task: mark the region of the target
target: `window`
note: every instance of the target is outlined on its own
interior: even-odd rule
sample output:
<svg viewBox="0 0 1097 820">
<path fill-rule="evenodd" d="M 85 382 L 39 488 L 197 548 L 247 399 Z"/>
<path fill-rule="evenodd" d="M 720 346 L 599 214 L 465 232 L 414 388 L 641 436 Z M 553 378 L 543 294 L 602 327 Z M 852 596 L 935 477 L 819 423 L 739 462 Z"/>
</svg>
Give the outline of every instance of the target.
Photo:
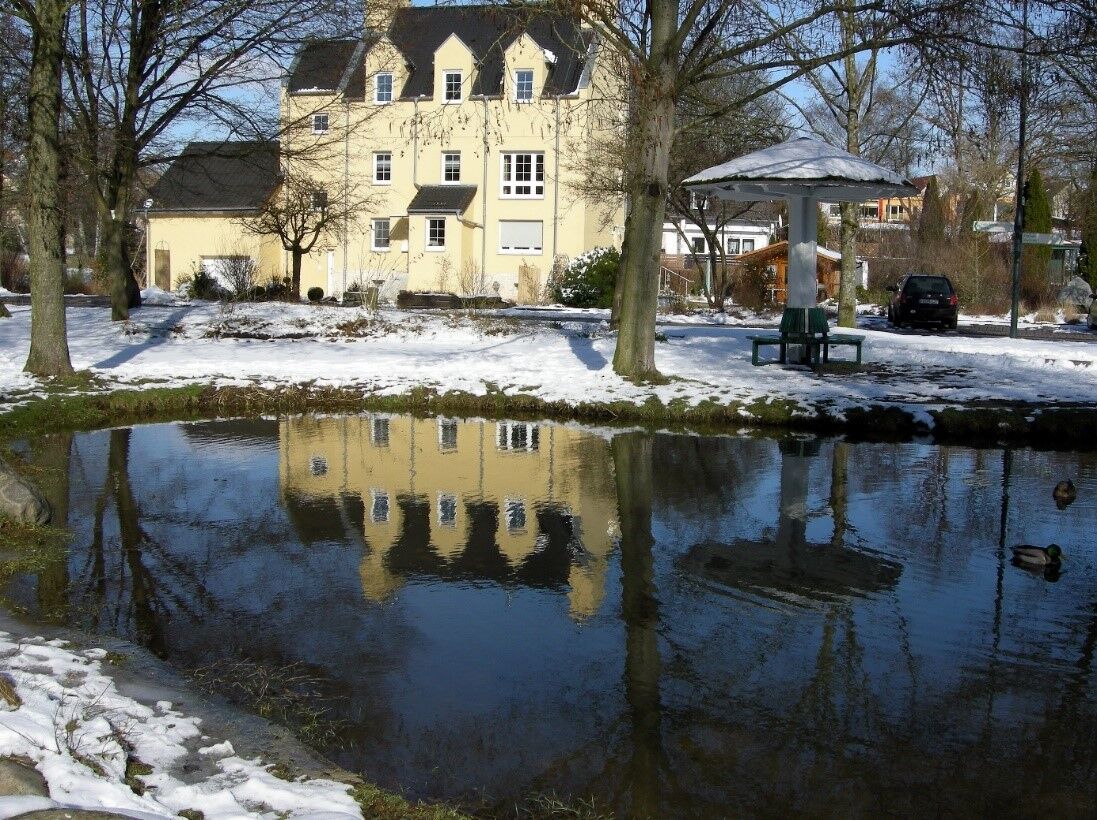
<svg viewBox="0 0 1097 820">
<path fill-rule="evenodd" d="M 377 447 L 389 447 L 389 418 L 373 418 L 371 421 L 370 435 L 371 443 Z"/>
<path fill-rule="evenodd" d="M 841 217 L 841 205 L 838 203 L 831 203 L 827 205 L 827 212 L 830 217 Z"/>
<path fill-rule="evenodd" d="M 874 203 L 865 203 L 860 206 L 860 216 L 865 218 L 878 219 L 879 217 L 878 203 L 872 202 Z"/>
<path fill-rule="evenodd" d="M 889 204 L 889 218 L 898 218 L 904 215 L 906 211 L 905 205 L 897 204 Z"/>
<path fill-rule="evenodd" d="M 316 134 L 323 134 L 329 132 L 329 115 L 326 113 L 317 113 L 312 115 L 312 131 Z"/>
<path fill-rule="evenodd" d="M 507 498 L 504 503 L 504 514 L 508 531 L 515 532 L 520 532 L 526 530 L 526 511 L 524 502 L 521 500 L 511 499 Z"/>
<path fill-rule="evenodd" d="M 537 425 L 517 422 L 500 422 L 497 427 L 497 449 L 504 451 L 537 451 L 539 447 L 539 429 Z"/>
<path fill-rule="evenodd" d="M 312 191 L 311 202 L 311 208 L 315 211 L 322 211 L 326 209 L 328 205 L 328 193 L 322 190 Z"/>
<path fill-rule="evenodd" d="M 742 253 L 749 253 L 755 250 L 755 239 L 743 239 L 741 247 L 742 247 Z"/>
<path fill-rule="evenodd" d="M 501 158 L 502 165 L 501 182 L 501 198 L 544 198 L 544 153 L 502 153 Z"/>
<path fill-rule="evenodd" d="M 740 242 L 739 238 L 727 238 L 726 243 L 726 252 L 731 255 L 736 255 L 740 253 Z"/>
<path fill-rule="evenodd" d="M 442 157 L 442 180 L 446 183 L 455 183 L 460 182 L 460 171 L 461 163 L 460 152 L 443 152 Z"/>
<path fill-rule="evenodd" d="M 457 450 L 457 444 L 458 426 L 456 420 L 440 419 L 438 425 L 438 429 L 439 449 L 444 452 L 450 452 Z"/>
<path fill-rule="evenodd" d="M 390 220 L 386 218 L 372 220 L 372 250 L 377 251 L 381 251 L 388 250 L 390 246 Z"/>
<path fill-rule="evenodd" d="M 457 499 L 455 495 L 447 493 L 439 493 L 438 498 L 438 519 L 441 526 L 448 527 L 455 527 L 457 518 Z"/>
<path fill-rule="evenodd" d="M 437 250 L 445 248 L 445 235 L 446 221 L 444 217 L 431 217 L 426 220 L 426 246 L 428 250 L 433 249 Z"/>
<path fill-rule="evenodd" d="M 444 74 L 444 102 L 448 103 L 461 102 L 461 97 L 462 75 L 460 71 L 446 71 Z"/>
<path fill-rule="evenodd" d="M 392 157 L 391 152 L 376 152 L 374 155 L 374 182 L 378 184 L 387 184 L 391 182 L 392 176 Z"/>
<path fill-rule="evenodd" d="M 371 489 L 371 519 L 373 523 L 387 523 L 389 519 L 390 506 L 388 493 L 380 490 Z"/>
<path fill-rule="evenodd" d="M 691 240 L 691 252 L 698 254 L 702 254 L 706 252 L 706 245 L 704 237 L 693 237 Z"/>
<path fill-rule="evenodd" d="M 531 102 L 533 98 L 533 84 L 534 78 L 532 70 L 524 69 L 516 71 L 515 78 L 515 100 L 519 102 Z"/>
<path fill-rule="evenodd" d="M 542 237 L 544 224 L 540 221 L 500 221 L 500 252 L 518 254 L 541 254 L 543 249 Z"/>
<path fill-rule="evenodd" d="M 390 73 L 378 73 L 375 78 L 375 103 L 382 104 L 391 102 L 393 94 L 393 75 Z"/>
</svg>

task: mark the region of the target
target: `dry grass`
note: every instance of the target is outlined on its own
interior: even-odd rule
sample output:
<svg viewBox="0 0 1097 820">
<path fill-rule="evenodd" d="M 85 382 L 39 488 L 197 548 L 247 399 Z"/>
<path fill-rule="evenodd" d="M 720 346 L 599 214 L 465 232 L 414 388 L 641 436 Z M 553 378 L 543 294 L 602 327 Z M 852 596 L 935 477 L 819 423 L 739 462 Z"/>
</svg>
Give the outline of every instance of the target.
<svg viewBox="0 0 1097 820">
<path fill-rule="evenodd" d="M 1057 311 L 1056 307 L 1047 305 L 1040 305 L 1037 310 L 1035 316 L 1037 322 L 1049 323 L 1053 323 L 1057 321 Z"/>
<path fill-rule="evenodd" d="M 22 701 L 15 689 L 14 682 L 8 674 L 0 674 L 0 696 L 10 707 L 17 708 L 22 705 Z"/>
</svg>

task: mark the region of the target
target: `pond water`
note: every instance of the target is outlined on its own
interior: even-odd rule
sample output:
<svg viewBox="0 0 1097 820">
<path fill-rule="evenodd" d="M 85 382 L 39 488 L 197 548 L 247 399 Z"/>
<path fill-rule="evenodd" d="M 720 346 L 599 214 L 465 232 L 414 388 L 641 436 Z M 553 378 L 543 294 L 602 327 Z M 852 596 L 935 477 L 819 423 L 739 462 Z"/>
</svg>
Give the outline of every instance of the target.
<svg viewBox="0 0 1097 820">
<path fill-rule="evenodd" d="M 1094 815 L 1097 810 L 1097 558 L 1088 536 L 1097 529 L 1097 456 L 1083 454 L 800 438 L 715 437 L 599 431 L 554 424 L 357 416 L 164 424 L 27 441 L 23 453 L 44 468 L 43 488 L 74 535 L 67 561 L 9 584 L 7 600 L 34 615 L 132 639 L 205 678 L 248 676 L 286 688 L 285 712 L 336 763 L 410 796 L 493 804 L 541 792 L 588 799 L 621 817 L 714 817 L 812 815 Z M 1009 545 L 1061 543 L 1066 556 L 1061 574 L 1047 576 L 1010 565 Z M 1051 498 L 1054 483 L 1069 476 L 1078 485 L 1078 501 L 1060 511 Z"/>
</svg>

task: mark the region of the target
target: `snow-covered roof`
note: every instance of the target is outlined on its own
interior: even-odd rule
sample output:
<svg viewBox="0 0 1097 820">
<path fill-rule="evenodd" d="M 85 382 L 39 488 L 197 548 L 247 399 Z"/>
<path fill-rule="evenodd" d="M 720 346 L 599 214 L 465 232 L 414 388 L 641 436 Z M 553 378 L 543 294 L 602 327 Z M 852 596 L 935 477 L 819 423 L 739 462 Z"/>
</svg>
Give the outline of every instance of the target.
<svg viewBox="0 0 1097 820">
<path fill-rule="evenodd" d="M 695 174 L 684 181 L 684 185 L 700 190 L 705 190 L 727 199 L 752 200 L 780 199 L 792 196 L 807 196 L 835 201 L 857 201 L 876 196 L 911 196 L 917 194 L 917 189 L 911 182 L 895 172 L 816 139 L 801 137 L 727 161 Z"/>
</svg>

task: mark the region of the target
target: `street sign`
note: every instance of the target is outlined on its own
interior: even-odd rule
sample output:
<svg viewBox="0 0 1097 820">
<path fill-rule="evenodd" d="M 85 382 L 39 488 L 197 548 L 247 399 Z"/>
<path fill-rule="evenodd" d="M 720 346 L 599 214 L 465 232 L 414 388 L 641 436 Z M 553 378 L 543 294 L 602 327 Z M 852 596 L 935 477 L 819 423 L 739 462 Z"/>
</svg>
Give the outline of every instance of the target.
<svg viewBox="0 0 1097 820">
<path fill-rule="evenodd" d="M 1013 230 L 1013 223 L 1001 221 L 976 221 L 972 224 L 974 232 L 997 233 L 1011 233 Z"/>
<path fill-rule="evenodd" d="M 1014 227 L 1013 222 L 989 221 L 974 221 L 973 226 L 974 231 L 997 235 L 1006 234 L 1012 234 Z M 1021 235 L 1023 244 L 1036 245 L 1058 245 L 1063 243 L 1063 236 L 1058 233 L 1047 233 L 1025 232 Z"/>
</svg>

